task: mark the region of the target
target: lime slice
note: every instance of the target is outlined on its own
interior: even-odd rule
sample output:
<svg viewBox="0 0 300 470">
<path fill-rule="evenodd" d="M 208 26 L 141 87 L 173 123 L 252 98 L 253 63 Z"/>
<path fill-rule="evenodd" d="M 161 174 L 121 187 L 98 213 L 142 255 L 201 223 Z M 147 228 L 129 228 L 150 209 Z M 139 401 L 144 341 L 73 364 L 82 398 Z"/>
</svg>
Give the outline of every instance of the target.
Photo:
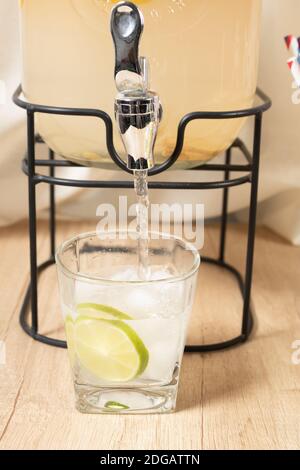
<svg viewBox="0 0 300 470">
<path fill-rule="evenodd" d="M 75 330 L 76 350 L 77 356 L 81 364 L 91 373 L 98 378 L 106 381 L 121 382 L 127 382 L 142 374 L 147 366 L 149 357 L 148 351 L 141 339 L 132 328 L 122 321 L 118 320 L 108 320 L 92 318 L 78 317 L 75 323 Z"/>
<path fill-rule="evenodd" d="M 130 409 L 129 406 L 125 405 L 115 401 L 108 401 L 104 406 L 104 408 L 106 408 L 110 410 L 114 410 L 117 411 L 122 410 L 126 410 Z"/>
<path fill-rule="evenodd" d="M 75 362 L 75 344 L 74 331 L 75 327 L 74 326 L 74 322 L 73 318 L 69 315 L 68 314 L 65 318 L 65 329 L 67 344 L 68 352 L 71 364 L 73 366 Z"/>
<path fill-rule="evenodd" d="M 100 304 L 94 303 L 82 303 L 77 306 L 77 312 L 80 317 L 94 318 L 111 320 L 109 319 L 128 320 L 132 320 L 132 317 L 121 311 L 112 307 Z"/>
</svg>

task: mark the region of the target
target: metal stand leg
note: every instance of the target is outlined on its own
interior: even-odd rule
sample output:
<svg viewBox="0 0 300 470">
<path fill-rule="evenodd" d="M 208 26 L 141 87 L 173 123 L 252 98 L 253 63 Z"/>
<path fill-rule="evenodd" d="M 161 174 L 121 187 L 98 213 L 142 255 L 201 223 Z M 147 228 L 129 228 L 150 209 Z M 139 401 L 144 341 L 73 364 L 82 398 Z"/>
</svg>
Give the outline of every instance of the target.
<svg viewBox="0 0 300 470">
<path fill-rule="evenodd" d="M 254 142 L 253 151 L 253 165 L 251 187 L 251 196 L 249 216 L 248 241 L 245 280 L 244 299 L 242 332 L 245 342 L 248 338 L 252 328 L 252 319 L 249 314 L 250 310 L 250 301 L 253 271 L 254 246 L 255 242 L 256 220 L 258 191 L 259 171 L 261 137 L 262 124 L 262 113 L 255 116 Z"/>
<path fill-rule="evenodd" d="M 54 184 L 49 186 L 50 196 L 49 217 L 50 239 L 50 252 L 51 256 L 55 261 L 56 241 L 56 218 L 55 195 L 55 188 Z M 54 160 L 55 158 L 55 154 L 53 150 L 49 149 L 49 160 Z M 55 177 L 55 167 L 50 167 L 49 173 L 51 177 Z"/>
<path fill-rule="evenodd" d="M 31 282 L 26 297 L 28 301 L 29 297 L 31 301 L 31 328 L 27 323 L 25 317 L 26 311 L 23 304 L 20 320 L 23 329 L 29 334 L 34 337 L 38 334 L 38 304 L 37 283 L 38 279 L 37 264 L 37 255 L 36 236 L 37 232 L 36 215 L 36 187 L 33 179 L 35 172 L 35 146 L 34 137 L 35 133 L 34 118 L 34 113 L 30 111 L 27 111 L 27 127 L 28 149 L 28 183 L 29 205 L 29 231 L 30 253 L 30 272 Z"/>
<path fill-rule="evenodd" d="M 30 277 L 31 281 L 28 286 L 20 313 L 20 323 L 25 332 L 34 339 L 46 344 L 57 347 L 66 348 L 66 342 L 45 336 L 38 333 L 38 277 L 40 273 L 55 263 L 55 235 L 56 231 L 55 208 L 55 189 L 53 185 L 50 185 L 50 209 L 49 216 L 50 238 L 50 250 L 51 254 L 49 259 L 40 265 L 37 265 L 37 231 L 36 196 L 36 183 L 34 179 L 35 175 L 35 136 L 34 113 L 30 111 L 27 112 L 28 146 L 28 182 L 29 204 L 29 227 L 30 249 Z M 49 149 L 49 160 L 54 160 L 54 153 Z M 28 322 L 28 314 L 31 305 L 31 326 Z M 51 176 L 54 176 L 54 168 L 50 168 Z"/>
<path fill-rule="evenodd" d="M 224 262 L 225 258 L 226 237 L 228 217 L 228 206 L 229 188 L 225 187 L 223 191 L 223 204 L 222 211 L 221 228 L 220 245 L 220 249 L 219 260 Z M 226 155 L 225 164 L 229 166 L 231 162 L 231 155 L 232 149 L 231 147 L 227 150 Z M 230 173 L 229 168 L 226 168 L 224 175 L 224 181 L 228 181 L 230 177 Z"/>
</svg>

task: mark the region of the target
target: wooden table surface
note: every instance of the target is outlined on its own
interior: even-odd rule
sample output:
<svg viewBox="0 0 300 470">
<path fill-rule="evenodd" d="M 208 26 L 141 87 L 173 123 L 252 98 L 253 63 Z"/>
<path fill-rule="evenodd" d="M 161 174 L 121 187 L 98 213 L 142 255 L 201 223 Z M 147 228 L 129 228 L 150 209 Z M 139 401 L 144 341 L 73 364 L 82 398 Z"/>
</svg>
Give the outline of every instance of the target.
<svg viewBox="0 0 300 470">
<path fill-rule="evenodd" d="M 265 229 L 259 228 L 257 234 L 253 296 L 256 325 L 251 341 L 240 347 L 219 353 L 184 355 L 177 412 L 171 415 L 115 416 L 82 415 L 75 410 L 71 378 L 66 351 L 43 345 L 30 339 L 21 329 L 18 322 L 19 310 L 29 277 L 27 229 L 25 223 L 0 230 L 1 261 L 0 266 L 1 311 L 0 316 L 0 340 L 5 341 L 7 356 L 5 365 L 0 366 L 0 449 L 96 449 L 100 450 L 127 449 L 157 450 L 162 449 L 296 449 L 300 447 L 300 365 L 292 364 L 293 342 L 300 339 L 300 249 L 294 247 Z M 196 302 L 189 337 L 190 343 L 218 341 L 238 334 L 240 326 L 241 301 L 236 284 L 232 277 L 212 266 L 202 265 Z M 55 268 L 50 268 L 40 279 L 41 332 L 64 338 L 59 308 Z M 239 268 L 244 267 L 245 227 L 233 224 L 228 237 L 228 259 Z M 94 224 L 75 224 L 65 223 L 58 226 L 58 241 L 81 231 L 92 230 Z M 207 227 L 204 254 L 217 255 L 218 232 L 215 226 Z M 47 226 L 41 222 L 38 242 L 39 260 L 45 259 L 48 254 Z"/>
</svg>

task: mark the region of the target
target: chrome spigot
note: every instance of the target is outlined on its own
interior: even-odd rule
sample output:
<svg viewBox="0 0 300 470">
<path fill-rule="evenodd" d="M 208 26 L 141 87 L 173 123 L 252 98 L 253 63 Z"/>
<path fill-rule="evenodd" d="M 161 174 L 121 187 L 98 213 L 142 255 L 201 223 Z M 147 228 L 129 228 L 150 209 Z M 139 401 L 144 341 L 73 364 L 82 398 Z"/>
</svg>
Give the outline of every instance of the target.
<svg viewBox="0 0 300 470">
<path fill-rule="evenodd" d="M 115 67 L 115 81 L 118 92 L 115 102 L 115 114 L 122 139 L 127 155 L 128 161 L 127 165 L 130 170 L 144 170 L 151 169 L 154 165 L 153 152 L 159 124 L 162 115 L 162 111 L 159 98 L 157 94 L 149 90 L 149 63 L 145 57 L 139 57 L 139 44 L 144 25 L 143 15 L 137 7 L 131 2 L 124 1 L 119 3 L 113 8 L 111 16 L 111 31 L 115 47 L 116 62 Z"/>
</svg>

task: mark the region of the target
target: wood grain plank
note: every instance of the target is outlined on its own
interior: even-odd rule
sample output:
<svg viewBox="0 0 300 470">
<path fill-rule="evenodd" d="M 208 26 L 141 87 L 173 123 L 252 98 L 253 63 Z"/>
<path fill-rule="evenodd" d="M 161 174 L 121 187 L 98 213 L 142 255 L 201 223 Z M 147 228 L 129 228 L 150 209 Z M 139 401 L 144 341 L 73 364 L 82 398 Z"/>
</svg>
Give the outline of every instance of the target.
<svg viewBox="0 0 300 470">
<path fill-rule="evenodd" d="M 5 433 L 12 418 L 23 384 L 25 366 L 32 342 L 20 329 L 18 321 L 18 312 L 25 293 L 29 276 L 29 254 L 28 231 L 26 223 L 22 223 L 9 228 L 2 228 L 0 232 L 1 253 L 0 274 L 1 283 L 0 322 L 0 339 L 5 342 L 6 352 L 6 366 L 0 366 L 0 439 Z M 39 247 L 43 242 L 43 238 L 44 234 L 42 234 L 38 241 Z"/>
</svg>

